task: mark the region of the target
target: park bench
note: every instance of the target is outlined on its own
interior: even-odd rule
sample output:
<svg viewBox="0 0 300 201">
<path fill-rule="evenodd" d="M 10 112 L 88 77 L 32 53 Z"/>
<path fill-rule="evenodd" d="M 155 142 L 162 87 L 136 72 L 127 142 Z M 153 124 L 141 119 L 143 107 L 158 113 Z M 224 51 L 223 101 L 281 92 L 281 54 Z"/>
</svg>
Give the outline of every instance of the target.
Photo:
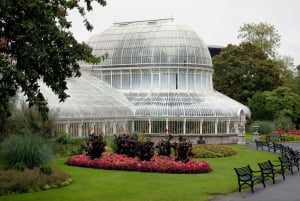
<svg viewBox="0 0 300 201">
<path fill-rule="evenodd" d="M 263 149 L 264 151 L 264 147 L 266 147 L 268 150 L 269 152 L 272 148 L 273 150 L 273 143 L 268 141 L 265 141 L 255 140 L 256 147 L 257 151 L 260 147 L 262 151 Z"/>
<path fill-rule="evenodd" d="M 291 173 L 291 174 L 295 174 L 293 172 L 293 167 L 296 167 L 298 170 L 299 172 L 299 165 L 298 161 L 294 161 L 294 160 L 286 156 L 279 156 L 278 158 L 280 162 L 281 166 L 282 169 L 284 170 L 288 169 Z"/>
<path fill-rule="evenodd" d="M 266 141 L 272 142 L 276 141 L 285 142 L 285 137 L 280 134 L 270 134 L 266 135 Z"/>
<path fill-rule="evenodd" d="M 243 185 L 247 185 L 250 186 L 252 194 L 254 191 L 254 186 L 255 182 L 261 182 L 265 188 L 264 178 L 263 180 L 263 178 L 260 171 L 255 171 L 251 169 L 250 165 L 249 165 L 242 167 L 238 168 L 234 168 L 235 171 L 237 175 L 238 181 L 239 192 L 241 192 L 241 188 Z M 255 173 L 260 173 L 259 175 L 255 175 Z"/>
<path fill-rule="evenodd" d="M 276 174 L 280 174 L 284 177 L 282 178 L 285 179 L 284 169 L 280 166 L 282 165 L 275 165 L 269 160 L 267 161 L 258 163 L 258 165 L 261 171 L 262 175 L 262 178 L 265 182 L 265 179 L 269 177 L 270 178 L 273 180 L 273 184 L 275 184 L 275 176 Z"/>
<path fill-rule="evenodd" d="M 272 147 L 275 154 L 278 149 L 281 153 L 282 151 L 282 144 L 274 142 L 273 141 L 273 146 Z"/>
</svg>

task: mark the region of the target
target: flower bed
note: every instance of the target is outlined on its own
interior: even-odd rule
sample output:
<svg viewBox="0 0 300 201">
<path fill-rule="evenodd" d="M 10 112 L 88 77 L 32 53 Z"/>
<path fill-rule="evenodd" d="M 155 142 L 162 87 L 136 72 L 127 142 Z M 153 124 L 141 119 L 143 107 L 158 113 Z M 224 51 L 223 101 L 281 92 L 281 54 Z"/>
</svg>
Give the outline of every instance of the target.
<svg viewBox="0 0 300 201">
<path fill-rule="evenodd" d="M 204 161 L 200 161 L 190 160 L 186 163 L 179 161 L 174 161 L 173 157 L 161 156 L 154 156 L 148 161 L 140 161 L 137 157 L 131 158 L 124 155 L 115 154 L 111 153 L 104 153 L 100 158 L 92 160 L 92 159 L 85 155 L 76 155 L 68 158 L 67 163 L 69 165 L 85 167 L 104 169 L 124 170 L 137 171 L 148 172 L 171 173 L 207 173 L 211 171 L 210 165 Z"/>
<path fill-rule="evenodd" d="M 212 144 L 210 145 L 197 145 L 193 146 L 192 153 L 193 153 L 193 157 L 198 158 L 211 158 L 222 157 L 226 157 L 231 156 L 237 154 L 237 150 L 232 147 L 225 145 Z"/>
</svg>

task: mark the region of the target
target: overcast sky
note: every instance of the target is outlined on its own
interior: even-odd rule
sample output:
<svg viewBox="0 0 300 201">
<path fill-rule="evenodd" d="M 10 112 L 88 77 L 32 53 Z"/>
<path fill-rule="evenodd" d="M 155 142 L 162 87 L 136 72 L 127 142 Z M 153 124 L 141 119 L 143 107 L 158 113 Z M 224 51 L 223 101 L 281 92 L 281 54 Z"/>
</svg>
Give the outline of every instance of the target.
<svg viewBox="0 0 300 201">
<path fill-rule="evenodd" d="M 103 7 L 96 5 L 93 11 L 87 15 L 88 19 L 94 27 L 92 32 L 86 31 L 80 16 L 74 12 L 69 12 L 69 18 L 72 22 L 73 27 L 72 31 L 75 37 L 79 41 L 85 41 L 94 34 L 101 32 L 116 22 L 132 21 L 167 18 L 173 17 L 176 23 L 181 24 L 185 24 L 194 29 L 207 45 L 219 45 L 226 46 L 229 44 L 238 44 L 241 42 L 237 38 L 239 27 L 246 23 L 258 23 L 263 22 L 274 26 L 281 37 L 281 44 L 278 53 L 283 56 L 289 55 L 294 58 L 294 65 L 300 65 L 300 0 L 107 0 L 107 6 Z"/>
</svg>

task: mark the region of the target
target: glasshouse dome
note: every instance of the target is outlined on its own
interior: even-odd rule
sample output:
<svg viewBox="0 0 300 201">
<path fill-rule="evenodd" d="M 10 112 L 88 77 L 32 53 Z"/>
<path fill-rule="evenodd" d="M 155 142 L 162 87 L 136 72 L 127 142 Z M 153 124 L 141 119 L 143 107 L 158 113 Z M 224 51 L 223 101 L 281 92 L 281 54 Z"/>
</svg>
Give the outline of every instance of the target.
<svg viewBox="0 0 300 201">
<path fill-rule="evenodd" d="M 212 81 L 213 71 L 211 56 L 205 43 L 192 29 L 185 25 L 177 25 L 173 19 L 152 20 L 116 23 L 99 34 L 92 36 L 87 42 L 96 56 L 108 55 L 106 60 L 96 65 L 81 63 L 81 68 L 85 73 L 78 79 L 69 79 L 68 84 L 70 97 L 65 103 L 60 104 L 49 95 L 49 105 L 55 108 L 59 108 L 59 117 L 58 132 L 68 132 L 74 137 L 86 135 L 91 132 L 98 133 L 114 134 L 138 132 L 156 139 L 164 138 L 166 134 L 183 135 L 195 142 L 216 143 L 244 143 L 244 136 L 245 116 L 250 115 L 250 110 L 244 105 L 214 90 Z"/>
</svg>

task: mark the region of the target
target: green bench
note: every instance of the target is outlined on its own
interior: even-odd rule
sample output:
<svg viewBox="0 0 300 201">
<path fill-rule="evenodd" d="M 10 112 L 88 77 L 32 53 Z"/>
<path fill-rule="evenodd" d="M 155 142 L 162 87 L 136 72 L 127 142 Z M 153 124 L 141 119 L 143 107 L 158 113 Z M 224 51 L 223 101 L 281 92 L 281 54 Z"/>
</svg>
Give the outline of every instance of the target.
<svg viewBox="0 0 300 201">
<path fill-rule="evenodd" d="M 270 178 L 273 180 L 273 184 L 275 184 L 275 176 L 276 174 L 280 174 L 284 177 L 282 178 L 285 179 L 284 168 L 280 165 L 275 165 L 269 160 L 267 161 L 258 163 L 258 165 L 261 171 L 262 177 L 262 178 L 265 182 L 265 179 L 269 177 Z"/>
<path fill-rule="evenodd" d="M 241 189 L 243 185 L 247 185 L 250 186 L 252 194 L 254 191 L 254 184 L 259 182 L 263 184 L 263 185 L 265 189 L 265 184 L 264 179 L 261 174 L 261 171 L 255 171 L 251 169 L 250 165 L 247 165 L 247 166 L 236 168 L 234 168 L 235 171 L 237 176 L 238 182 L 239 192 L 241 192 Z M 260 174 L 255 174 L 258 173 Z"/>
</svg>

